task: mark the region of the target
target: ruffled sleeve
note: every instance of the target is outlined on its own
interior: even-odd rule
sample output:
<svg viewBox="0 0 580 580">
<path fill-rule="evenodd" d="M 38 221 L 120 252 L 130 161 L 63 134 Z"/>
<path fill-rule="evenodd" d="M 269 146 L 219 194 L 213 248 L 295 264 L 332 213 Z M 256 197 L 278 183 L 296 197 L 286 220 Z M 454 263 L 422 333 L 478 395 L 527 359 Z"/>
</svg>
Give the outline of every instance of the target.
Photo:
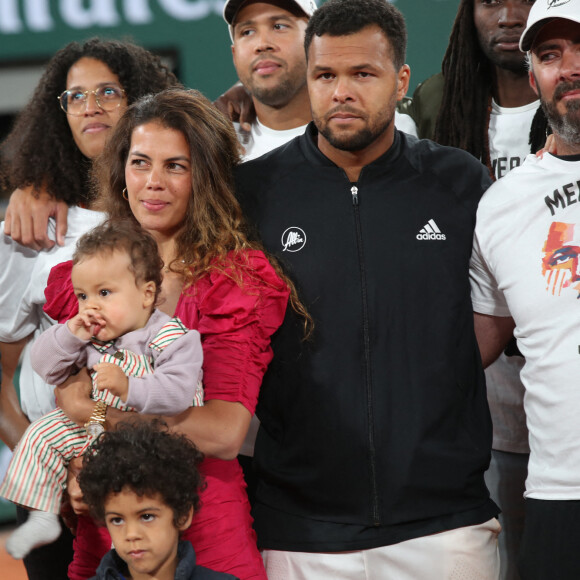
<svg viewBox="0 0 580 580">
<path fill-rule="evenodd" d="M 59 323 L 64 323 L 78 313 L 78 302 L 74 293 L 71 278 L 72 267 L 73 263 L 69 260 L 58 264 L 51 269 L 45 290 L 45 294 L 46 302 L 43 307 L 46 314 Z"/>
<path fill-rule="evenodd" d="M 242 403 L 253 415 L 256 407 L 259 391 L 265 371 L 273 356 L 270 344 L 271 337 L 283 321 L 289 296 L 289 290 L 284 282 L 280 279 L 263 253 L 259 251 L 249 251 L 245 254 L 249 267 L 242 270 L 242 286 L 223 272 L 214 272 L 199 281 L 193 289 L 185 290 L 179 301 L 176 313 L 187 326 L 198 330 L 201 334 L 204 357 L 204 387 L 206 400 L 217 399 Z"/>
</svg>

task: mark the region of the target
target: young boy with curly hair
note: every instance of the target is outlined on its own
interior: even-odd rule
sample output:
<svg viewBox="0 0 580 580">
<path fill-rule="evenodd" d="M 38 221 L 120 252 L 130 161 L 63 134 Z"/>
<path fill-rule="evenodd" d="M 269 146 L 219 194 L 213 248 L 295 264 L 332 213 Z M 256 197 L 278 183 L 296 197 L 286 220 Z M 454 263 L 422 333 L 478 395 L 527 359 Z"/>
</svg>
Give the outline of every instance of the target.
<svg viewBox="0 0 580 580">
<path fill-rule="evenodd" d="M 78 426 L 58 408 L 31 424 L 16 448 L 0 491 L 0 495 L 18 504 L 32 509 L 26 522 L 14 531 L 6 542 L 6 549 L 14 558 L 22 558 L 33 548 L 53 541 L 61 533 L 58 518 L 69 462 L 85 452 L 95 436 L 104 429 L 108 407 L 153 414 L 174 415 L 193 405 L 204 405 L 201 383 L 203 355 L 199 333 L 193 330 L 188 331 L 178 318 L 172 318 L 155 308 L 161 288 L 163 264 L 154 238 L 138 225 L 128 220 L 105 222 L 80 238 L 73 259 L 71 279 L 79 309 L 79 313 L 64 324 L 54 325 L 39 336 L 32 348 L 31 360 L 36 372 L 49 384 L 59 384 L 80 368 L 92 370 L 94 411 L 85 426 Z"/>
<path fill-rule="evenodd" d="M 192 545 L 179 539 L 180 533 L 188 527 L 199 504 L 199 490 L 203 482 L 197 467 L 203 457 L 192 442 L 184 436 L 171 433 L 161 421 L 148 422 L 134 421 L 120 424 L 115 431 L 104 432 L 95 442 L 83 459 L 83 468 L 78 479 L 84 498 L 96 520 L 105 524 L 113 541 L 114 548 L 104 556 L 93 580 L 234 580 L 234 576 L 197 566 Z"/>
</svg>

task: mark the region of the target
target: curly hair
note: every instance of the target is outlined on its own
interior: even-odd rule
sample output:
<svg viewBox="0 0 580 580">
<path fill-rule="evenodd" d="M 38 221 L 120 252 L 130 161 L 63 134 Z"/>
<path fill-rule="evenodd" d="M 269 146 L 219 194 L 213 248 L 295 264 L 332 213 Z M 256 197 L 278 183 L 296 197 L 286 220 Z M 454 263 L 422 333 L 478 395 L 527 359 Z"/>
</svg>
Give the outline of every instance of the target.
<svg viewBox="0 0 580 580">
<path fill-rule="evenodd" d="M 192 190 L 182 228 L 176 237 L 176 255 L 168 267 L 171 271 L 181 273 L 188 287 L 212 271 L 218 270 L 235 279 L 238 284 L 242 284 L 242 272 L 251 279 L 252 271 L 242 250 L 253 249 L 265 251 L 262 245 L 251 238 L 238 201 L 234 192 L 234 168 L 240 161 L 240 147 L 233 125 L 209 100 L 196 90 L 168 89 L 154 95 L 148 95 L 129 107 L 118 123 L 103 154 L 95 163 L 94 179 L 102 209 L 114 218 L 135 219 L 129 204 L 121 194 L 125 187 L 125 166 L 129 153 L 133 131 L 138 127 L 148 123 L 158 123 L 163 127 L 178 131 L 184 136 L 189 146 Z M 298 298 L 295 287 L 272 256 L 268 256 L 273 268 L 291 291 L 290 302 L 294 309 L 305 320 L 305 333 L 309 334 L 313 322 Z"/>
<path fill-rule="evenodd" d="M 199 491 L 205 486 L 198 468 L 204 456 L 187 437 L 170 432 L 166 424 L 159 420 L 152 421 L 135 420 L 119 423 L 114 431 L 106 431 L 94 442 L 83 458 L 83 467 L 77 479 L 85 499 L 95 520 L 103 523 L 105 518 L 105 504 L 109 495 L 119 493 L 127 487 L 139 496 L 160 494 L 164 503 L 172 509 L 174 524 L 179 527 L 192 508 L 196 511 L 200 504 Z"/>
<path fill-rule="evenodd" d="M 399 69 L 404 64 L 407 41 L 407 32 L 404 18 L 400 11 L 390 3 L 383 0 L 328 0 L 311 17 L 306 30 L 304 44 L 307 59 L 310 45 L 314 36 L 321 36 L 326 34 L 330 36 L 343 36 L 356 33 L 369 26 L 375 25 L 379 26 L 390 43 L 393 53 L 392 57 L 395 68 Z"/>
<path fill-rule="evenodd" d="M 163 262 L 159 254 L 157 244 L 153 237 L 133 220 L 108 220 L 85 234 L 78 240 L 73 257 L 73 266 L 88 258 L 98 255 L 106 254 L 110 255 L 114 252 L 124 252 L 130 257 L 129 269 L 133 274 L 137 283 L 153 281 L 156 285 L 155 300 L 156 304 L 161 290 Z"/>
<path fill-rule="evenodd" d="M 83 57 L 96 59 L 104 63 L 117 76 L 130 104 L 146 94 L 159 91 L 172 86 L 181 86 L 174 74 L 161 62 L 160 58 L 143 48 L 128 42 L 93 38 L 83 43 L 72 42 L 57 52 L 49 62 L 29 102 L 19 115 L 12 130 L 0 147 L 0 185 L 8 191 L 21 187 L 43 188 L 55 198 L 73 205 L 89 200 L 88 177 L 91 161 L 84 156 L 75 144 L 65 114 L 60 108 L 57 98 L 66 88 L 67 75 L 71 67 Z"/>
<path fill-rule="evenodd" d="M 444 92 L 436 123 L 433 139 L 440 144 L 458 147 L 470 153 L 489 167 L 492 174 L 489 158 L 488 128 L 492 94 L 494 82 L 492 65 L 480 47 L 474 16 L 474 0 L 462 0 L 451 32 L 449 44 L 442 63 L 442 72 L 444 79 Z M 534 153 L 544 145 L 548 129 L 548 125 L 543 111 L 539 108 L 532 122 L 529 138 L 531 149 Z"/>
</svg>

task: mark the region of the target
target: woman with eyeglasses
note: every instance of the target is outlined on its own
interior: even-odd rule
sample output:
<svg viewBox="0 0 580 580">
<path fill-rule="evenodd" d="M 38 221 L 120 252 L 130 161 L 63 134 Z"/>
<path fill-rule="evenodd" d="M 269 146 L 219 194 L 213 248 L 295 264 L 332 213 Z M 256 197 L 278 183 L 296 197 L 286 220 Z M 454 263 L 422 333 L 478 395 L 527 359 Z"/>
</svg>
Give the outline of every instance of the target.
<svg viewBox="0 0 580 580">
<path fill-rule="evenodd" d="M 43 312 L 44 290 L 51 267 L 71 258 L 77 238 L 103 220 L 104 214 L 93 210 L 95 199 L 90 189 L 88 176 L 93 160 L 103 151 L 106 141 L 128 105 L 144 95 L 179 85 L 176 77 L 157 57 L 140 47 L 129 43 L 92 39 L 81 44 L 74 42 L 61 49 L 50 61 L 28 104 L 20 114 L 13 129 L 0 148 L 0 185 L 6 190 L 19 189 L 33 191 L 36 198 L 48 197 L 68 205 L 68 230 L 63 240 L 46 252 L 25 248 L 4 234 L 0 240 L 0 362 L 3 371 L 0 392 L 0 437 L 10 448 L 14 447 L 30 422 L 55 408 L 53 387 L 44 383 L 32 370 L 28 353 L 31 341 L 54 322 Z M 65 530 L 55 543 L 33 550 L 24 561 L 30 580 L 68 579 L 67 567 L 72 559 L 72 537 Z M 13 382 L 14 373 L 23 349 L 20 379 L 20 405 Z M 18 510 L 18 521 L 26 520 L 26 511 Z M 55 238 L 55 225 L 51 219 L 51 237 Z"/>
</svg>

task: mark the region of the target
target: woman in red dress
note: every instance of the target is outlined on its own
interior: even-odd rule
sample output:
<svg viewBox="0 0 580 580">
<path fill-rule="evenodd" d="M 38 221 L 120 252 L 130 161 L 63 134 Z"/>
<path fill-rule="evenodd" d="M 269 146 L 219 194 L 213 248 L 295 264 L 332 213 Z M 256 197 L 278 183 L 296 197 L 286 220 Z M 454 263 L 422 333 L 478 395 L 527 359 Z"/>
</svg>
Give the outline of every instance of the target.
<svg viewBox="0 0 580 580">
<path fill-rule="evenodd" d="M 201 332 L 204 354 L 205 405 L 168 419 L 170 426 L 188 436 L 206 456 L 201 468 L 207 484 L 202 496 L 202 506 L 184 537 L 193 543 L 199 564 L 244 579 L 266 579 L 253 528 L 243 475 L 236 458 L 256 407 L 262 377 L 272 357 L 270 338 L 284 319 L 288 298 L 305 315 L 291 283 L 276 264 L 246 234 L 242 214 L 233 190 L 233 170 L 239 159 L 239 145 L 231 123 L 197 91 L 169 90 L 143 99 L 131 106 L 120 120 L 96 169 L 105 211 L 113 218 L 133 218 L 156 238 L 161 256 L 166 264 L 160 309 L 179 316 L 186 325 Z M 74 560 L 70 570 L 72 580 L 91 577 L 101 557 L 110 547 L 110 540 L 86 518 L 80 518 Z M 64 411 L 79 424 L 84 424 L 93 412 L 94 402 L 88 398 L 83 381 L 75 379 L 58 388 L 57 398 Z M 75 299 L 63 287 L 69 281 L 66 263 L 52 271 L 46 308 L 53 317 L 64 319 L 73 313 Z M 114 409 L 107 410 L 107 429 L 120 418 Z"/>
</svg>

